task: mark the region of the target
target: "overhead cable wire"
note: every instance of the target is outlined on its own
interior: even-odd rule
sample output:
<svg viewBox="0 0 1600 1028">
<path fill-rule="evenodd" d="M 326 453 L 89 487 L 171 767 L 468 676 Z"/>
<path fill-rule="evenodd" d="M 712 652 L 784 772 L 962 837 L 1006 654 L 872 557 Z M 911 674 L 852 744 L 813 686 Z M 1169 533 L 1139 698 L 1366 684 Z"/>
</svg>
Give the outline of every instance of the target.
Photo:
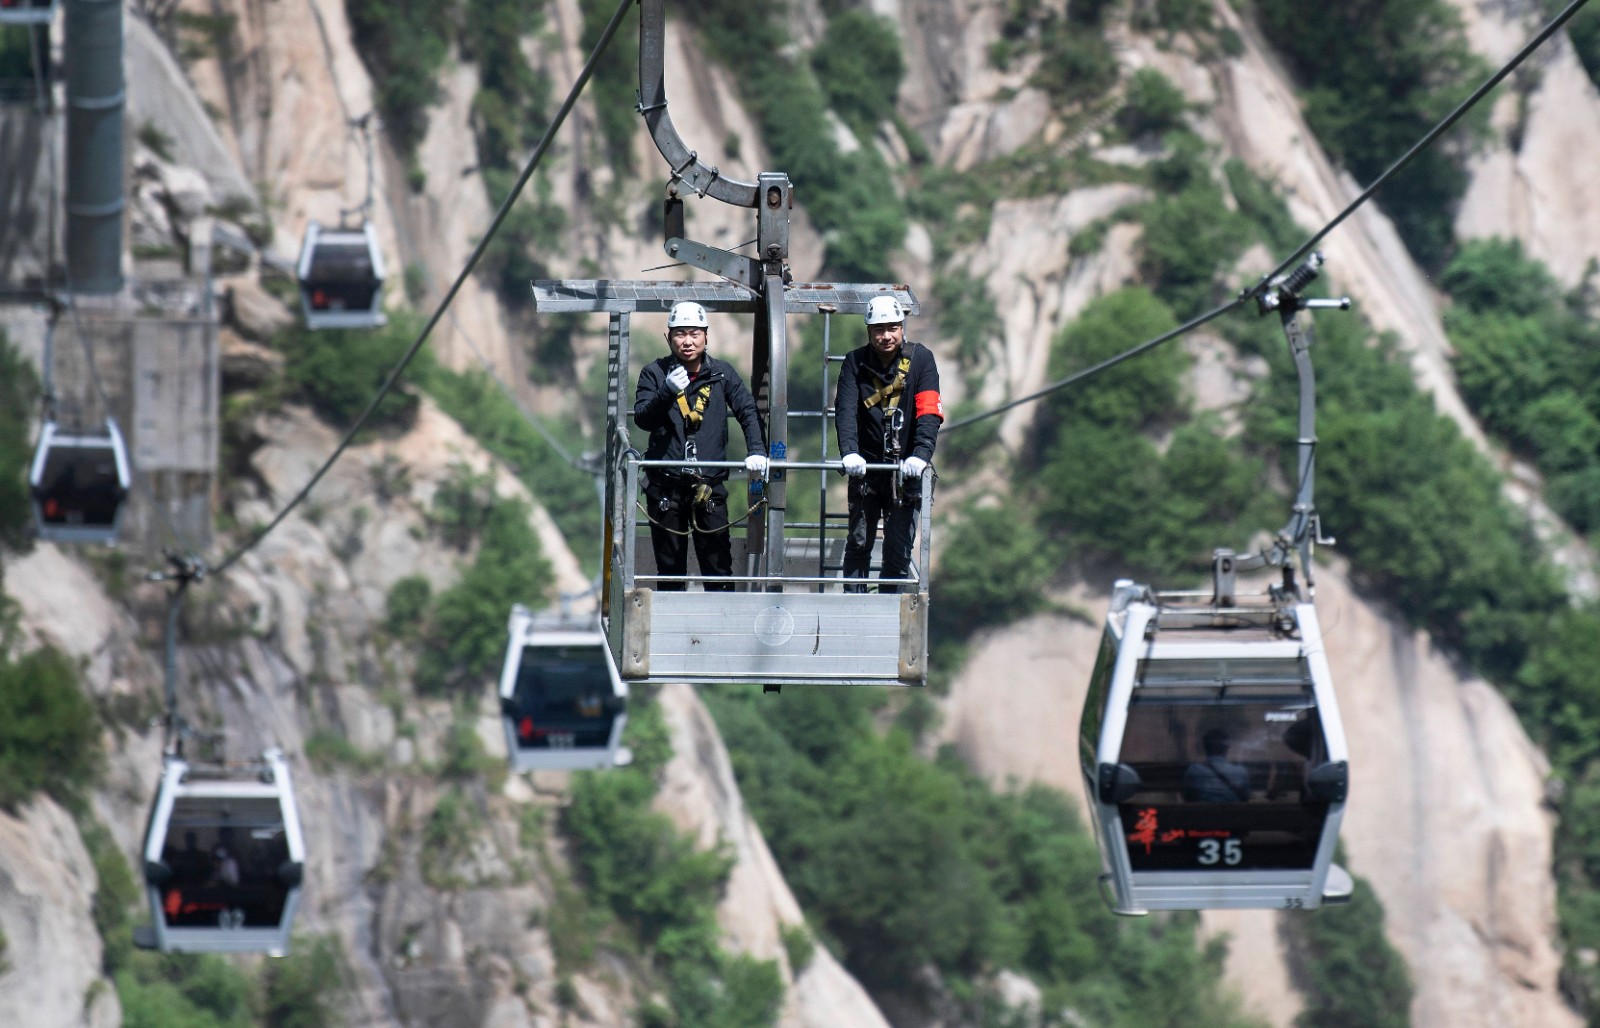
<svg viewBox="0 0 1600 1028">
<path fill-rule="evenodd" d="M 1253 286 L 1242 291 L 1235 300 L 1120 354 L 1054 382 L 1026 396 L 985 411 L 949 423 L 941 430 L 946 432 L 977 422 L 1039 399 L 1109 368 L 1171 339 L 1188 332 L 1263 295 L 1275 279 L 1286 271 L 1368 200 L 1383 185 L 1458 121 L 1490 91 L 1519 66 L 1556 31 L 1566 23 L 1589 0 L 1573 0 L 1566 8 L 1534 36 L 1503 66 L 1475 90 L 1367 187 L 1336 216 Z"/>
<path fill-rule="evenodd" d="M 947 432 L 980 421 L 1041 398 L 1141 354 L 1171 339 L 1195 329 L 1243 305 L 1248 298 L 1241 296 L 1169 331 L 1092 366 L 1078 371 L 1035 392 L 986 411 L 951 422 L 941 430 Z"/>
<path fill-rule="evenodd" d="M 1491 76 L 1368 186 L 1339 214 L 1246 292 L 1248 299 L 1264 293 L 1274 278 L 1283 273 L 1360 207 L 1383 185 L 1457 122 L 1489 92 L 1514 71 L 1556 31 L 1564 25 L 1589 0 L 1573 0 L 1568 6 L 1518 51 L 1507 63 Z"/>
<path fill-rule="evenodd" d="M 305 499 L 350 445 L 424 344 L 478 263 L 521 192 L 541 162 L 553 139 L 592 76 L 602 54 L 619 28 L 628 9 L 637 0 L 621 0 L 566 98 L 466 263 L 406 353 L 390 372 L 378 391 L 330 456 L 286 506 L 266 525 L 254 532 L 248 540 L 215 567 L 214 573 L 224 572 L 262 541 Z"/>
</svg>

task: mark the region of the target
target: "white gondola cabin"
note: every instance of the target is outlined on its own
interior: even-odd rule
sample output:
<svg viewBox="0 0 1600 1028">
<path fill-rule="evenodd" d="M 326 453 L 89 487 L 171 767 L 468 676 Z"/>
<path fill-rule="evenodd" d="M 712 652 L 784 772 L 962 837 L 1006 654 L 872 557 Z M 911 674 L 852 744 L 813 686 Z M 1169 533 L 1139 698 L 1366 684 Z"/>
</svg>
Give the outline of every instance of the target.
<svg viewBox="0 0 1600 1028">
<path fill-rule="evenodd" d="M 1308 909 L 1349 899 L 1353 882 L 1332 860 L 1348 788 L 1347 750 L 1313 605 L 1283 599 L 1257 606 L 1198 603 L 1193 596 L 1161 594 L 1124 580 L 1117 584 L 1080 725 L 1080 757 L 1111 906 L 1122 915 L 1162 909 L 1274 908 Z"/>
<path fill-rule="evenodd" d="M 153 921 L 153 934 L 139 942 L 161 951 L 286 953 L 302 884 L 305 850 L 288 768 L 281 749 L 265 752 L 259 765 L 216 768 L 167 757 L 143 847 L 144 873 Z"/>
<path fill-rule="evenodd" d="M 130 486 L 130 467 L 124 440 L 114 420 L 107 418 L 105 433 L 90 432 L 72 433 L 64 430 L 53 420 L 45 421 L 28 477 L 37 536 L 53 542 L 115 542 Z"/>
<path fill-rule="evenodd" d="M 358 229 L 326 228 L 314 220 L 308 224 L 297 268 L 305 322 L 309 329 L 378 327 L 387 323 L 382 307 L 385 272 L 373 225 L 367 220 Z"/>
<path fill-rule="evenodd" d="M 30 25 L 49 24 L 53 19 L 57 0 L 0 0 L 0 25 Z"/>
<path fill-rule="evenodd" d="M 598 617 L 569 618 L 556 614 L 534 615 L 518 604 L 510 615 L 508 646 L 500 681 L 503 722 L 511 768 L 516 771 L 602 769 L 631 764 L 632 754 L 621 742 L 626 723 L 627 688 L 619 676 Z"/>
</svg>

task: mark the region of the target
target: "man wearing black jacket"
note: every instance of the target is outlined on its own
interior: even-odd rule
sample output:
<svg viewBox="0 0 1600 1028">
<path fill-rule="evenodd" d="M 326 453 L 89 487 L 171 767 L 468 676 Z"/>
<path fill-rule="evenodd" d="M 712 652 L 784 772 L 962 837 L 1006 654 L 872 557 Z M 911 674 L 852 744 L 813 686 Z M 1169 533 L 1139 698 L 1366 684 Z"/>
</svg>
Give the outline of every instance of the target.
<svg viewBox="0 0 1600 1028">
<path fill-rule="evenodd" d="M 881 516 L 885 527 L 881 579 L 907 578 L 920 506 L 923 473 L 931 461 L 943 418 L 938 367 L 930 349 L 904 338 L 905 312 L 894 297 L 881 296 L 871 299 L 865 318 L 869 342 L 846 356 L 841 368 L 835 400 L 837 434 L 844 472 L 851 477 L 848 488 L 849 527 L 843 565 L 845 578 L 866 578 Z M 898 463 L 897 471 L 865 471 L 868 463 Z M 899 592 L 897 585 L 882 585 L 880 592 Z M 846 586 L 847 591 L 864 592 L 866 586 Z"/>
<path fill-rule="evenodd" d="M 764 477 L 767 469 L 766 446 L 757 404 L 734 367 L 708 355 L 708 314 L 701 304 L 685 301 L 674 304 L 668 319 L 667 339 L 671 353 L 644 366 L 637 382 L 634 423 L 650 433 L 646 460 L 725 461 L 728 436 L 727 420 L 730 414 L 740 422 L 748 452 L 744 465 L 753 476 Z M 725 469 L 650 469 L 648 473 L 645 498 L 658 574 L 674 576 L 686 575 L 688 539 L 692 536 L 702 576 L 726 577 L 732 572 Z M 706 591 L 732 591 L 732 582 L 706 583 Z M 656 588 L 665 591 L 683 591 L 685 582 L 662 582 Z"/>
</svg>

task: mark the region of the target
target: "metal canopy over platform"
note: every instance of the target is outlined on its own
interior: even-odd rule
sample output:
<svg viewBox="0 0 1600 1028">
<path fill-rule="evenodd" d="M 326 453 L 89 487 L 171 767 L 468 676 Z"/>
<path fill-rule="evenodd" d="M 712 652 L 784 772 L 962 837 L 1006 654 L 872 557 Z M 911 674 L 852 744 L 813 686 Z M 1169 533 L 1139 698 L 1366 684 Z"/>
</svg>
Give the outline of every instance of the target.
<svg viewBox="0 0 1600 1028">
<path fill-rule="evenodd" d="M 729 282 L 696 282 L 602 279 L 588 280 L 536 281 L 532 286 L 535 308 L 540 313 L 667 313 L 675 302 L 696 301 L 716 313 L 755 313 L 765 302 L 755 291 Z M 864 313 L 871 298 L 887 295 L 895 297 L 912 315 L 920 312 L 920 305 L 909 286 L 900 284 L 791 283 L 783 287 L 785 310 L 791 314 L 815 314 L 825 305 L 831 305 L 838 313 Z"/>
</svg>

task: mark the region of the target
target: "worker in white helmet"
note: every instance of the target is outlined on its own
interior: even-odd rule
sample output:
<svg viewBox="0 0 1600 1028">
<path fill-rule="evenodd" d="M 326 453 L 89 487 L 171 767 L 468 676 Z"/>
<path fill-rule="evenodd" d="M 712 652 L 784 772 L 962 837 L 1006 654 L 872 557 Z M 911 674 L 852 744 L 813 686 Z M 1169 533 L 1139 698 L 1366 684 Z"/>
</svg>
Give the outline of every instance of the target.
<svg viewBox="0 0 1600 1028">
<path fill-rule="evenodd" d="M 845 578 L 866 578 L 880 518 L 884 534 L 881 579 L 902 579 L 908 576 L 925 473 L 930 466 L 943 416 L 938 368 L 931 350 L 904 337 L 905 310 L 894 296 L 877 296 L 870 301 L 865 316 L 867 343 L 847 355 L 842 365 L 835 398 L 836 428 L 844 472 L 848 475 L 849 526 L 843 565 Z M 898 470 L 867 472 L 867 464 L 898 464 Z M 881 585 L 881 592 L 899 592 L 899 585 Z M 846 586 L 848 591 L 865 592 L 865 586 Z"/>
<path fill-rule="evenodd" d="M 649 468 L 645 496 L 658 575 L 686 576 L 689 540 L 692 536 L 701 575 L 709 578 L 726 577 L 733 571 L 726 488 L 727 469 L 695 469 L 693 463 L 726 461 L 729 415 L 739 420 L 747 449 L 745 467 L 752 476 L 765 477 L 767 470 L 766 443 L 757 403 L 735 368 L 708 354 L 709 324 L 706 309 L 698 302 L 680 301 L 670 310 L 666 337 L 671 353 L 644 366 L 638 379 L 634 409 L 635 424 L 650 433 L 645 459 L 683 461 L 682 468 Z M 706 591 L 732 591 L 732 582 L 704 582 Z M 685 582 L 661 582 L 659 590 L 682 591 Z"/>
</svg>

